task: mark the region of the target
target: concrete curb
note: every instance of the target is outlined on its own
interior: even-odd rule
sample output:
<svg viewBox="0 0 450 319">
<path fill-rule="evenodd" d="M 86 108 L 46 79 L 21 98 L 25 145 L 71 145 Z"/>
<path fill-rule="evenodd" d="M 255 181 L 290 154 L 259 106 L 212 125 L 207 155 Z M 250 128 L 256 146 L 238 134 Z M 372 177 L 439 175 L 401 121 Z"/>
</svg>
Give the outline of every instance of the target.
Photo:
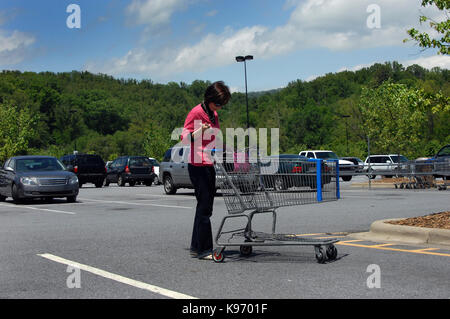
<svg viewBox="0 0 450 319">
<path fill-rule="evenodd" d="M 392 221 L 404 219 L 405 218 L 397 218 L 395 219 L 389 219 L 376 221 L 371 224 L 370 231 L 366 233 L 362 233 L 352 234 L 352 237 L 361 239 L 385 241 L 389 241 L 412 244 L 428 244 L 448 246 L 450 247 L 450 230 L 442 229 L 419 227 L 399 225 L 388 224 L 387 221 Z"/>
</svg>

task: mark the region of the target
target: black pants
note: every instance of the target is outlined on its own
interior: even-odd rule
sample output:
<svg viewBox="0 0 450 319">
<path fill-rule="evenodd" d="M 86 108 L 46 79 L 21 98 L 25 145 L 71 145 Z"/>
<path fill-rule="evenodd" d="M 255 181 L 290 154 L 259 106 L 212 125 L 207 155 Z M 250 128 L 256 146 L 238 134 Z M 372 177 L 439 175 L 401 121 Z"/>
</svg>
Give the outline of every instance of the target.
<svg viewBox="0 0 450 319">
<path fill-rule="evenodd" d="M 215 190 L 215 170 L 213 166 L 196 166 L 189 164 L 188 167 L 189 175 L 195 190 L 195 194 L 197 201 L 196 211 L 195 215 L 190 249 L 199 253 L 210 251 L 212 251 L 213 247 L 212 229 L 210 219 L 212 215 Z"/>
</svg>

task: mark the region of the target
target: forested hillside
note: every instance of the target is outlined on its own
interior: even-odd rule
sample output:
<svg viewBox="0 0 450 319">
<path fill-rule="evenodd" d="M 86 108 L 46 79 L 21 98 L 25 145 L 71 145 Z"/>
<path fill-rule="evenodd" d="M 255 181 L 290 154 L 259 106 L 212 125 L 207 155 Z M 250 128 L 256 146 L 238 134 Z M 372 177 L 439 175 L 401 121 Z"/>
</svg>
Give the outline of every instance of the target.
<svg viewBox="0 0 450 319">
<path fill-rule="evenodd" d="M 399 152 L 411 158 L 432 155 L 443 145 L 450 142 L 449 71 L 440 69 L 427 70 L 417 65 L 406 68 L 396 62 L 375 65 L 355 72 L 347 71 L 326 75 L 309 82 L 299 80 L 293 81 L 285 88 L 268 92 L 255 92 L 249 95 L 250 125 L 256 128 L 280 128 L 280 141 L 281 153 L 296 153 L 306 148 L 323 148 L 333 150 L 341 156 L 354 156 L 365 157 L 367 153 L 367 136 L 370 137 L 371 153 Z M 106 161 L 127 154 L 140 154 L 161 158 L 165 149 L 178 141 L 171 140 L 171 133 L 175 128 L 182 127 L 188 111 L 202 100 L 203 93 L 209 83 L 199 80 L 190 84 L 180 83 L 157 84 L 149 80 L 116 79 L 105 75 L 96 75 L 86 72 L 53 73 L 47 72 L 41 73 L 10 71 L 3 71 L 0 76 L 0 161 L 14 154 L 47 154 L 57 156 L 73 152 L 75 148 L 81 152 L 100 154 Z M 245 94 L 233 93 L 231 101 L 220 113 L 222 129 L 246 127 Z"/>
</svg>

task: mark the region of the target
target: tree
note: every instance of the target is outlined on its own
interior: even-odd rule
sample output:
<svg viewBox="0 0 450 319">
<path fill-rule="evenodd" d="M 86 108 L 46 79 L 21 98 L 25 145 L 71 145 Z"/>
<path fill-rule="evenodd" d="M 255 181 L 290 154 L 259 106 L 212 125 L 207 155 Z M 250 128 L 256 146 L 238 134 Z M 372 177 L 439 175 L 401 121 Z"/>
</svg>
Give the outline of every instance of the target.
<svg viewBox="0 0 450 319">
<path fill-rule="evenodd" d="M 426 107 L 427 103 L 422 91 L 415 89 L 410 89 L 405 85 L 386 82 L 376 89 L 363 89 L 359 105 L 363 118 L 363 125 L 367 136 L 369 136 L 375 152 L 388 153 L 401 153 L 407 156 L 417 157 L 421 155 L 421 149 L 423 137 L 427 120 Z"/>
<path fill-rule="evenodd" d="M 33 115 L 26 109 L 21 110 L 17 107 L 0 104 L 0 160 L 3 161 L 12 156 L 26 153 L 29 148 L 29 141 L 34 137 L 36 124 L 38 120 L 38 115 Z"/>
<path fill-rule="evenodd" d="M 170 146 L 171 142 L 167 133 L 161 128 L 157 125 L 155 123 L 151 122 L 148 127 L 149 128 L 145 131 L 145 135 L 143 143 L 143 149 L 146 156 L 150 156 L 155 158 L 159 160 L 162 160 L 164 154 Z"/>
<path fill-rule="evenodd" d="M 420 23 L 429 21 L 430 27 L 436 31 L 440 35 L 436 38 L 432 38 L 429 34 L 425 32 L 421 32 L 414 28 L 408 30 L 407 32 L 413 40 L 414 40 L 418 43 L 420 47 L 427 48 L 437 48 L 439 54 L 449 55 L 450 51 L 450 22 L 449 18 L 450 0 L 422 0 L 422 7 L 425 7 L 429 5 L 435 5 L 439 10 L 444 11 L 446 20 L 441 21 L 435 21 L 424 15 L 420 16 Z M 404 42 L 408 41 L 408 39 L 405 39 Z"/>
</svg>

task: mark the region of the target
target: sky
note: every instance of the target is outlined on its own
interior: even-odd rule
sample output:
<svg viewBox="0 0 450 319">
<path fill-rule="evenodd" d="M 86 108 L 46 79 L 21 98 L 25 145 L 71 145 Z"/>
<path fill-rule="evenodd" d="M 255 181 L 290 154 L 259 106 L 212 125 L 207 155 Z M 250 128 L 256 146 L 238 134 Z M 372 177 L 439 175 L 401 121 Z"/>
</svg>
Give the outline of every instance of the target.
<svg viewBox="0 0 450 319">
<path fill-rule="evenodd" d="M 233 92 L 245 92 L 244 63 L 236 63 L 235 56 L 253 54 L 254 60 L 246 61 L 248 92 L 281 88 L 296 80 L 310 81 L 322 75 L 348 70 L 354 71 L 378 62 L 397 61 L 406 66 L 417 64 L 427 68 L 438 66 L 447 70 L 450 66 L 450 56 L 438 56 L 435 49 L 423 50 L 413 41 L 403 42 L 408 37 L 406 30 L 412 27 L 430 31 L 425 24 L 420 26 L 419 15 L 424 14 L 436 20 L 442 20 L 446 14 L 430 7 L 422 8 L 420 0 L 108 0 L 0 0 L 0 69 L 41 72 L 69 72 L 73 70 L 107 74 L 117 78 L 149 79 L 155 83 L 184 82 L 189 84 L 196 80 L 212 81 L 223 80 Z M 79 6 L 74 11 L 72 4 Z"/>
</svg>

